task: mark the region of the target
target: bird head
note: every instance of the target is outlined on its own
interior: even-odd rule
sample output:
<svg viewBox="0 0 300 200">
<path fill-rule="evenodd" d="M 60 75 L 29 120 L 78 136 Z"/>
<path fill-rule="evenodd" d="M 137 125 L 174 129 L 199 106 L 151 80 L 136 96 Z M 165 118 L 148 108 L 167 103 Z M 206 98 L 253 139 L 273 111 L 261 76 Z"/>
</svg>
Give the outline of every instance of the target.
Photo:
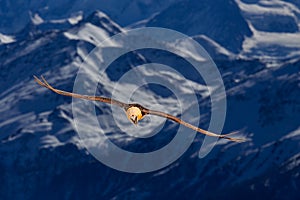
<svg viewBox="0 0 300 200">
<path fill-rule="evenodd" d="M 143 118 L 142 112 L 141 112 L 140 108 L 134 106 L 129 108 L 128 108 L 126 112 L 126 114 L 129 120 L 135 124 L 135 125 L 137 124 L 139 120 Z"/>
</svg>

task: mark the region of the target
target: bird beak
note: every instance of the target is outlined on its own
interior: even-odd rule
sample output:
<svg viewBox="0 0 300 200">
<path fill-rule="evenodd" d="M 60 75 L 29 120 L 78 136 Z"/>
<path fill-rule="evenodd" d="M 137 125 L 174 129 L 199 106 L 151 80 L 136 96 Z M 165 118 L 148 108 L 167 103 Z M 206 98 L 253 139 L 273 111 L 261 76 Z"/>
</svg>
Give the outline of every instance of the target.
<svg viewBox="0 0 300 200">
<path fill-rule="evenodd" d="M 133 116 L 129 118 L 131 119 L 131 120 L 136 126 L 138 122 L 137 116 Z"/>
</svg>

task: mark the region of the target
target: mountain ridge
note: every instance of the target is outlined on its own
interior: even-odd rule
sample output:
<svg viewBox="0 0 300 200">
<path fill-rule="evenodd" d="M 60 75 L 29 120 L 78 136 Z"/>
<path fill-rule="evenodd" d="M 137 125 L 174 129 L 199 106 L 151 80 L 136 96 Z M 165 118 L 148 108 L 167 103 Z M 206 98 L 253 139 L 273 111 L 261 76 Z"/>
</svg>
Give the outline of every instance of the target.
<svg viewBox="0 0 300 200">
<path fill-rule="evenodd" d="M 115 23 L 106 15 L 100 12 L 96 12 L 91 15 L 70 26 L 51 26 L 39 29 L 44 22 L 31 24 L 32 28 L 26 33 L 15 37 L 15 41 L 7 44 L 1 44 L 0 85 L 0 129 L 1 135 L 0 158 L 1 179 L 0 195 L 1 199 L 59 199 L 134 198 L 138 199 L 169 198 L 185 198 L 187 193 L 191 199 L 217 199 L 225 197 L 235 199 L 241 198 L 250 199 L 258 197 L 296 199 L 298 195 L 299 179 L 299 124 L 297 120 L 300 114 L 299 85 L 300 59 L 284 60 L 281 64 L 272 67 L 268 66 L 259 57 L 243 56 L 231 52 L 207 36 L 197 35 L 193 37 L 202 43 L 212 54 L 223 78 L 227 95 L 227 116 L 223 132 L 239 129 L 250 141 L 242 144 L 228 143 L 220 140 L 210 154 L 202 159 L 198 159 L 198 151 L 203 141 L 203 135 L 197 135 L 189 149 L 175 162 L 158 171 L 142 174 L 130 174 L 111 169 L 95 159 L 83 146 L 76 132 L 72 110 L 72 98 L 57 95 L 37 85 L 33 80 L 32 75 L 44 75 L 53 86 L 63 90 L 72 91 L 77 72 L 85 56 L 104 38 L 125 30 Z M 169 143 L 179 126 L 167 120 L 158 136 L 149 140 L 138 140 L 125 134 L 113 123 L 109 123 L 113 113 L 107 105 L 95 103 L 97 114 L 108 136 L 125 148 L 143 151 Z M 186 62 L 166 53 L 144 50 L 126 55 L 111 66 L 111 70 L 105 73 L 97 89 L 99 95 L 110 95 L 112 86 L 120 75 L 138 65 L 159 61 L 178 69 L 182 66 L 186 66 Z M 210 99 L 201 80 L 192 80 L 198 95 L 197 102 L 189 102 L 189 109 L 200 106 L 201 118 L 199 126 L 206 128 L 211 116 Z M 161 105 L 168 112 L 177 115 L 177 102 L 174 96 L 157 95 L 165 91 L 150 87 L 140 88 L 151 106 Z M 182 80 L 176 76 L 165 76 L 159 72 L 149 69 L 143 76 L 154 75 L 169 82 Z M 86 94 L 90 94 L 90 83 L 87 79 L 83 84 Z M 98 75 L 87 70 L 91 80 L 97 80 Z M 184 83 L 177 86 L 188 97 Z M 121 92 L 123 96 L 131 85 L 127 83 Z M 100 127 L 91 127 L 88 123 L 85 127 L 97 131 Z M 189 121 L 194 122 L 193 116 L 188 115 Z M 90 118 L 88 111 L 83 111 L 86 117 Z M 92 67 L 97 68 L 97 62 L 92 62 Z M 182 70 L 189 71 L 188 66 Z M 188 114 L 188 109 L 182 111 Z M 150 124 L 153 119 L 148 119 Z"/>
</svg>

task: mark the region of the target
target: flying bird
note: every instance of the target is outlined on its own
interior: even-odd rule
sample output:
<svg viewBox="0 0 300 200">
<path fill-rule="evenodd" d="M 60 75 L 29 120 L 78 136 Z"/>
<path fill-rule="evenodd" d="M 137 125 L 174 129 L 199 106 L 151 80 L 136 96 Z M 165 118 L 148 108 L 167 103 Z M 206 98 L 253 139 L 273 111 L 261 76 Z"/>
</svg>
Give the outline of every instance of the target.
<svg viewBox="0 0 300 200">
<path fill-rule="evenodd" d="M 183 125 L 189 128 L 198 132 L 209 136 L 221 138 L 236 142 L 242 142 L 247 141 L 243 138 L 237 138 L 231 137 L 231 135 L 236 133 L 236 132 L 220 135 L 200 128 L 186 122 L 172 115 L 159 111 L 153 110 L 146 108 L 141 105 L 136 103 L 132 103 L 128 104 L 114 99 L 98 96 L 80 95 L 82 94 L 73 93 L 53 88 L 45 79 L 42 75 L 41 80 L 35 76 L 34 77 L 35 81 L 40 85 L 58 94 L 66 96 L 94 101 L 98 101 L 102 102 L 121 107 L 125 110 L 127 117 L 130 121 L 136 125 L 137 125 L 139 120 L 141 120 L 147 115 L 154 115 L 166 118 Z"/>
</svg>

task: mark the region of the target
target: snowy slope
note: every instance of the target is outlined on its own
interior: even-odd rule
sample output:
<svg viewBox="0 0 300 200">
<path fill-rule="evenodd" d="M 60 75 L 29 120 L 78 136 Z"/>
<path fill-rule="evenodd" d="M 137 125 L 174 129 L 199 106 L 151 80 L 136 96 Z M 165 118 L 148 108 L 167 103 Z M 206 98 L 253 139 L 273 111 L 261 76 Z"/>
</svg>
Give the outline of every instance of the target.
<svg viewBox="0 0 300 200">
<path fill-rule="evenodd" d="M 83 59 L 101 40 L 124 30 L 103 13 L 95 11 L 91 16 L 51 21 L 35 15 L 23 33 L 15 36 L 13 41 L 1 45 L 0 58 L 0 158 L 1 179 L 0 199 L 97 199 L 126 198 L 130 199 L 185 198 L 187 194 L 192 199 L 218 199 L 222 198 L 241 199 L 265 198 L 280 199 L 296 199 L 299 195 L 299 169 L 300 163 L 299 150 L 300 84 L 300 59 L 284 61 L 280 67 L 268 68 L 265 63 L 251 57 L 238 57 L 207 36 L 196 34 L 194 38 L 207 46 L 212 55 L 218 57 L 216 63 L 222 75 L 227 92 L 228 109 L 224 132 L 239 130 L 251 140 L 247 143 L 237 144 L 221 141 L 209 155 L 202 159 L 198 159 L 198 152 L 204 136 L 198 135 L 192 145 L 182 157 L 167 167 L 158 171 L 144 174 L 128 174 L 111 169 L 97 161 L 86 151 L 79 139 L 75 129 L 70 98 L 56 95 L 34 83 L 32 75 L 44 75 L 50 83 L 61 89 L 71 91 L 73 87 L 76 74 Z M 165 52 L 158 52 L 151 50 L 142 50 L 128 54 L 117 60 L 103 76 L 97 90 L 98 95 L 110 96 L 112 87 L 121 75 L 138 65 L 151 62 L 157 62 L 169 65 L 187 74 L 193 74 L 186 66 L 187 62 Z M 135 151 L 145 152 L 162 147 L 172 139 L 178 126 L 168 121 L 156 137 L 145 139 L 137 139 L 124 134 L 115 123 L 111 123 L 112 111 L 109 106 L 96 103 L 97 114 L 107 135 L 123 148 Z M 161 88 L 145 86 L 138 93 L 147 100 L 141 103 L 147 106 L 161 106 L 167 112 L 177 115 L 178 103 L 175 96 Z M 189 80 L 198 95 L 198 102 L 186 102 L 189 107 L 185 112 L 190 122 L 195 124 L 194 117 L 189 115 L 188 109 L 193 109 L 198 103 L 201 111 L 200 127 L 207 128 L 210 117 L 210 100 L 202 80 Z M 182 81 L 181 76 L 172 76 L 153 70 L 140 71 L 145 78 L 157 77 L 169 83 Z M 129 81 L 120 92 L 120 98 L 127 102 L 126 93 L 134 85 Z M 177 89 L 189 99 L 190 93 L 185 84 L 179 84 Z M 84 93 L 91 94 L 90 79 L 83 83 Z M 92 81 L 97 79 L 97 75 L 88 69 L 86 71 Z M 97 69 L 97 59 L 88 64 Z M 88 124 L 84 125 L 88 130 L 99 129 Z M 156 118 L 147 121 L 154 127 Z M 119 120 L 126 120 L 121 110 Z M 90 117 L 88 112 L 82 111 L 89 121 Z M 116 48 L 122 47 L 122 43 L 115 43 Z M 193 53 L 184 55 L 193 57 Z M 248 39 L 255 38 L 255 34 Z M 131 100 L 136 100 L 134 95 Z"/>
<path fill-rule="evenodd" d="M 270 66 L 280 65 L 287 60 L 293 60 L 299 57 L 299 43 L 300 11 L 299 6 L 296 1 L 266 1 L 262 0 L 250 1 L 244 0 L 230 1 L 195 1 L 191 0 L 174 3 L 166 9 L 145 21 L 141 22 L 140 25 L 165 27 L 173 29 L 194 37 L 203 35 L 213 40 L 223 47 L 232 52 L 244 58 L 255 59 L 259 59 Z M 205 47 L 207 42 L 203 42 Z"/>
<path fill-rule="evenodd" d="M 31 17 L 37 14 L 41 16 L 42 19 L 50 20 L 54 20 L 76 16 L 83 13 L 87 16 L 96 10 L 100 10 L 105 12 L 115 20 L 115 21 L 124 26 L 149 17 L 155 13 L 162 10 L 172 3 L 179 0 L 164 0 L 166 1 L 150 0 L 145 1 L 143 0 L 122 0 L 124 1 L 115 0 L 105 1 L 107 0 L 95 1 L 90 0 L 82 1 L 80 0 L 76 1 L 64 0 L 59 2 L 59 3 L 51 1 L 20 1 L 16 2 L 11 0 L 5 0 L 0 2 L 0 15 L 1 19 L 0 24 L 0 32 L 5 33 L 15 33 L 20 30 L 29 22 Z"/>
<path fill-rule="evenodd" d="M 162 12 L 158 14 L 147 23 L 147 26 L 156 26 L 168 28 L 176 30 L 188 35 L 191 36 L 202 34 L 206 35 L 229 50 L 235 52 L 241 50 L 242 43 L 246 36 L 252 36 L 252 33 L 240 12 L 239 8 L 236 3 L 232 0 L 225 1 L 221 0 L 214 1 L 204 0 L 202 1 L 192 0 L 175 3 Z"/>
<path fill-rule="evenodd" d="M 13 36 L 11 36 L 5 35 L 0 33 L 0 43 L 2 44 L 6 44 L 11 43 L 15 41 Z"/>
<path fill-rule="evenodd" d="M 237 2 L 253 33 L 253 36 L 246 39 L 243 44 L 243 50 L 242 55 L 247 57 L 258 58 L 265 62 L 269 63 L 271 66 L 281 61 L 297 59 L 299 56 L 299 42 L 300 33 L 299 29 L 300 25 L 300 9 L 294 4 L 282 1 L 264 1 L 262 0 L 255 3 L 246 3 L 239 0 Z"/>
<path fill-rule="evenodd" d="M 299 56 L 299 52 L 300 44 L 298 43 L 300 35 L 299 26 L 300 28 L 300 10 L 297 4 L 281 1 L 258 1 L 254 3 L 239 0 L 237 2 L 241 10 L 243 15 L 248 22 L 249 26 L 253 32 L 253 36 L 246 39 L 243 44 L 243 49 L 242 56 L 257 58 L 267 63 L 272 66 L 279 64 L 283 61 L 297 59 Z"/>
</svg>

